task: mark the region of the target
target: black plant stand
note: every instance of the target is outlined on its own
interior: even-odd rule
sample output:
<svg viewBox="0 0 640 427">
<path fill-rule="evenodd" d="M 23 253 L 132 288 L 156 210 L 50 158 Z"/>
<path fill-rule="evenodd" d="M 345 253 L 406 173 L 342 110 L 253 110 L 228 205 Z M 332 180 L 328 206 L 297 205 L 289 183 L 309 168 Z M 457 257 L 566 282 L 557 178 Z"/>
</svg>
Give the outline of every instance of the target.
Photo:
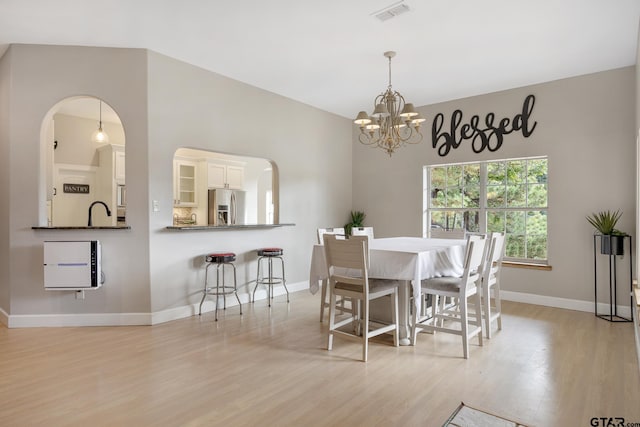
<svg viewBox="0 0 640 427">
<path fill-rule="evenodd" d="M 609 314 L 598 314 L 597 286 L 598 282 L 597 267 L 597 238 L 602 239 L 602 235 L 596 234 L 594 237 L 594 302 L 595 306 L 594 311 L 596 316 L 611 322 L 632 322 L 632 319 L 623 317 L 617 314 L 617 280 L 616 255 L 608 254 L 609 260 Z M 632 300 L 631 296 L 632 288 L 632 240 L 631 236 L 620 236 L 629 240 L 629 251 L 627 255 L 629 258 L 629 270 L 630 310 L 632 310 Z"/>
</svg>

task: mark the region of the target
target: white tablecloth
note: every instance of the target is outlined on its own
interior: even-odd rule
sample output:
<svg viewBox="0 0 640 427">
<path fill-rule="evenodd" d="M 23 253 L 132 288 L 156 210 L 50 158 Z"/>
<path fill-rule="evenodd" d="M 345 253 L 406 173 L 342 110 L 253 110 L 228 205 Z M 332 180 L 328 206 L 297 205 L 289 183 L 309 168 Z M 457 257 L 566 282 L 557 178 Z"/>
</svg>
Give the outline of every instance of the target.
<svg viewBox="0 0 640 427">
<path fill-rule="evenodd" d="M 370 258 L 369 277 L 374 278 L 393 279 L 411 281 L 413 295 L 420 295 L 420 281 L 428 278 L 446 276 L 461 276 L 463 271 L 463 262 L 466 240 L 450 239 L 430 239 L 410 237 L 395 237 L 369 240 Z M 313 251 L 310 270 L 310 291 L 314 294 L 319 290 L 319 281 L 327 279 L 327 273 L 324 247 L 316 244 Z M 414 298 L 416 309 L 420 309 L 420 298 Z"/>
</svg>

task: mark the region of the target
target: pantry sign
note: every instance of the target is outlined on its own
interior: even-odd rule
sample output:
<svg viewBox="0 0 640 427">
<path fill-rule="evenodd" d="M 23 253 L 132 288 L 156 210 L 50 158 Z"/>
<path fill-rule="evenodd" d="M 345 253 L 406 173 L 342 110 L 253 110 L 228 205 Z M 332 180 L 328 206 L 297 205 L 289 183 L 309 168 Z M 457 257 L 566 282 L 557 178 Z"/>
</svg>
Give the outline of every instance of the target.
<svg viewBox="0 0 640 427">
<path fill-rule="evenodd" d="M 63 186 L 63 192 L 65 193 L 76 194 L 89 194 L 90 192 L 90 186 L 87 184 L 78 184 L 64 183 Z"/>
</svg>

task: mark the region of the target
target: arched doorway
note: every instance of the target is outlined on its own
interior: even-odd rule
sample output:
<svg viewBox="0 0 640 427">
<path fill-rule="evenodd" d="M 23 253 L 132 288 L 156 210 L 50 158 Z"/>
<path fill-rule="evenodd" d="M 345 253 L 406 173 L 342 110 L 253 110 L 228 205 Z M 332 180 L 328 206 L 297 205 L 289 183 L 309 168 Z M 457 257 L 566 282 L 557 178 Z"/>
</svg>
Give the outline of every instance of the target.
<svg viewBox="0 0 640 427">
<path fill-rule="evenodd" d="M 111 226 L 126 225 L 125 146 L 125 135 L 123 126 L 117 113 L 106 103 L 98 98 L 86 96 L 74 96 L 62 100 L 51 108 L 44 118 L 41 129 L 41 205 L 44 211 L 40 216 L 41 225 L 57 227 L 76 226 L 87 226 L 89 217 L 92 216 L 92 226 Z M 99 129 L 103 131 L 103 136 L 97 135 Z M 88 214 L 93 204 L 92 215 Z"/>
</svg>

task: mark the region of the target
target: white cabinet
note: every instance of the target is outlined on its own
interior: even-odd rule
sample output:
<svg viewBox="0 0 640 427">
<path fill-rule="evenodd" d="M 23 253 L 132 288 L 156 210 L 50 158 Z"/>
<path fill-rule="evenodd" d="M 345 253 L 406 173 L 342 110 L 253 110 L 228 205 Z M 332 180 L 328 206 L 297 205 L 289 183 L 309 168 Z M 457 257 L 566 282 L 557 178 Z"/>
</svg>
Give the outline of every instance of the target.
<svg viewBox="0 0 640 427">
<path fill-rule="evenodd" d="M 197 199 L 196 195 L 197 183 L 197 178 L 196 174 L 197 168 L 197 163 L 195 162 L 183 160 L 174 160 L 174 206 L 189 207 L 197 206 Z"/>
<path fill-rule="evenodd" d="M 117 218 L 116 209 L 118 205 L 118 188 L 125 185 L 125 146 L 121 145 L 109 144 L 98 148 L 99 158 L 99 166 L 96 172 L 96 180 L 95 185 L 96 189 L 94 195 L 96 200 L 104 201 L 114 213 L 112 216 L 107 218 L 108 223 L 102 223 L 98 220 L 94 225 L 106 225 L 115 226 L 117 223 Z"/>
<path fill-rule="evenodd" d="M 222 165 L 209 163 L 208 166 L 207 182 L 208 188 L 226 188 L 226 166 Z"/>
<path fill-rule="evenodd" d="M 207 184 L 208 188 L 221 188 L 241 190 L 244 185 L 244 167 L 214 163 L 208 163 L 207 174 Z"/>
<path fill-rule="evenodd" d="M 99 164 L 109 178 L 109 181 L 113 181 L 118 185 L 125 185 L 125 146 L 110 144 L 99 148 Z"/>
<path fill-rule="evenodd" d="M 124 147 L 122 147 L 122 150 L 118 150 L 114 152 L 114 177 L 116 184 L 121 185 L 125 185 L 125 156 Z"/>
<path fill-rule="evenodd" d="M 236 166 L 227 166 L 227 175 L 226 173 L 227 188 L 239 190 L 243 189 L 244 185 L 244 168 Z"/>
</svg>

